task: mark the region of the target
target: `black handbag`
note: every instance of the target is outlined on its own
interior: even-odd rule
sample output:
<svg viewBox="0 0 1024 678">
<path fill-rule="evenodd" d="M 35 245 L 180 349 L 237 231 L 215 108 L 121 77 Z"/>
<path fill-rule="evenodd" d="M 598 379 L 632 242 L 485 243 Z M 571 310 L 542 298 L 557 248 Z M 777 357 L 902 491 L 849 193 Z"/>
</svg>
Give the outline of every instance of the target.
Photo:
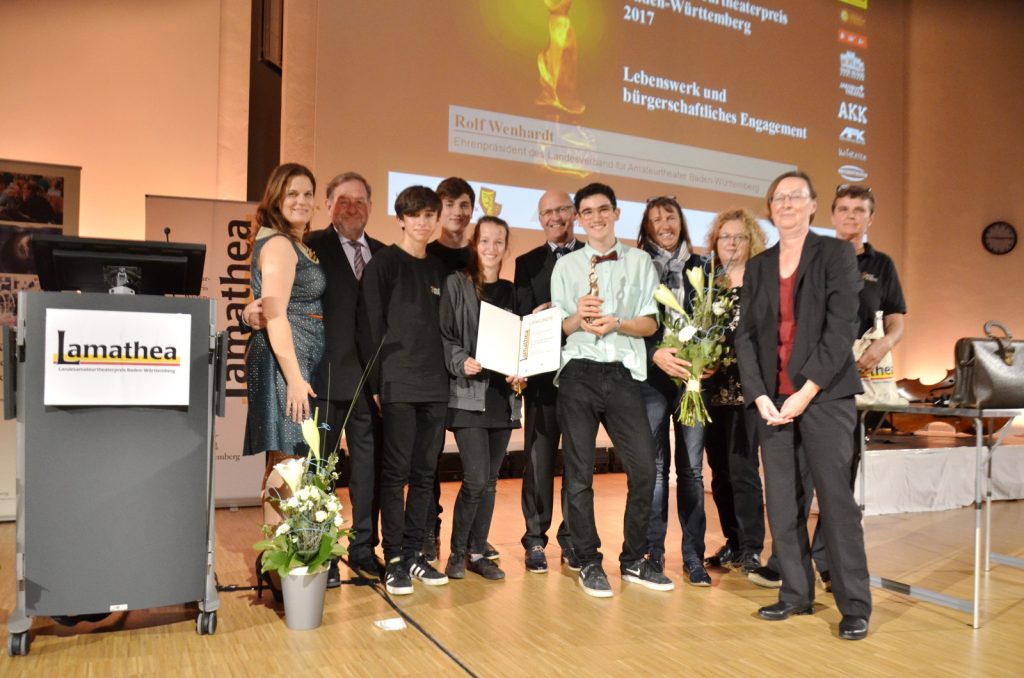
<svg viewBox="0 0 1024 678">
<path fill-rule="evenodd" d="M 1007 327 L 998 321 L 990 320 L 984 324 L 985 338 L 961 338 L 955 344 L 955 372 L 954 391 L 949 406 L 991 409 L 1006 408 L 1024 408 L 1024 341 L 1014 340 Z M 1003 336 L 994 336 L 993 328 L 1001 329 Z"/>
</svg>

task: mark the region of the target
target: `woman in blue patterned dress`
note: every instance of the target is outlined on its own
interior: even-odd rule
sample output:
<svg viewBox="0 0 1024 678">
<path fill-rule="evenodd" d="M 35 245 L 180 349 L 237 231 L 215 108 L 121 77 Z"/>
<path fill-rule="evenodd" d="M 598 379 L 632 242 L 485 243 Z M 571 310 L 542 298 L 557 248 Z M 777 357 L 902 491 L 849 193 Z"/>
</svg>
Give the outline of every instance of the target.
<svg viewBox="0 0 1024 678">
<path fill-rule="evenodd" d="M 315 179 L 308 168 L 294 163 L 285 163 L 272 172 L 256 215 L 257 228 L 252 252 L 251 277 L 254 297 L 263 301 L 264 328 L 251 332 L 246 355 L 248 398 L 248 412 L 243 453 L 247 455 L 267 452 L 267 472 L 264 477 L 264 487 L 274 465 L 288 455 L 304 455 L 306 451 L 299 422 L 311 416 L 310 399 L 316 395 L 310 383 L 323 354 L 325 343 L 321 301 L 326 285 L 326 277 L 315 256 L 302 242 L 303 234 L 308 230 L 314 210 Z"/>
</svg>

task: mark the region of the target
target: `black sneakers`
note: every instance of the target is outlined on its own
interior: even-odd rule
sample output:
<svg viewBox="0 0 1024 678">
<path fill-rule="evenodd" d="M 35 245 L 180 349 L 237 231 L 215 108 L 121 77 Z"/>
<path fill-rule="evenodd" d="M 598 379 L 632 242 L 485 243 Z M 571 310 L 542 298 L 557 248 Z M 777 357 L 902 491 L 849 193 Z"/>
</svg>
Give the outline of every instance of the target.
<svg viewBox="0 0 1024 678">
<path fill-rule="evenodd" d="M 620 568 L 620 574 L 623 581 L 639 584 L 649 589 L 661 591 L 669 591 L 674 589 L 674 584 L 669 578 L 659 571 L 644 557 L 631 563 L 621 563 Z"/>
<path fill-rule="evenodd" d="M 423 550 L 422 552 L 428 562 L 434 562 L 438 560 L 440 549 L 440 539 L 436 532 L 431 531 L 424 534 L 423 541 Z"/>
<path fill-rule="evenodd" d="M 413 593 L 413 587 L 410 575 L 409 570 L 402 561 L 401 557 L 395 557 L 390 560 L 386 566 L 385 579 L 385 587 L 388 593 L 395 595 L 407 595 Z"/>
<path fill-rule="evenodd" d="M 748 579 L 753 583 L 759 586 L 767 588 L 781 588 L 782 583 L 780 574 L 765 566 L 761 566 L 748 574 Z"/>
<path fill-rule="evenodd" d="M 606 575 L 600 563 L 598 562 L 591 562 L 580 568 L 578 580 L 581 586 L 588 595 L 595 597 L 612 597 L 612 591 Z"/>
<path fill-rule="evenodd" d="M 485 548 L 483 554 L 484 558 L 494 561 L 500 559 L 500 554 L 494 546 L 488 542 L 485 542 Z"/>
<path fill-rule="evenodd" d="M 489 580 L 500 580 L 505 578 L 505 574 L 495 562 L 485 556 L 475 560 L 468 560 L 465 564 L 465 569 Z"/>
<path fill-rule="evenodd" d="M 526 552 L 525 565 L 527 571 L 534 573 L 546 573 L 548 570 L 548 565 L 543 545 L 534 545 Z"/>
<path fill-rule="evenodd" d="M 445 568 L 445 574 L 451 579 L 465 579 L 465 565 L 466 555 L 464 551 L 462 552 L 452 552 Z"/>
<path fill-rule="evenodd" d="M 421 552 L 410 564 L 408 570 L 411 577 L 420 581 L 426 585 L 433 586 L 438 586 L 448 584 L 448 576 L 439 572 L 428 562 L 426 556 Z"/>
<path fill-rule="evenodd" d="M 738 564 L 742 572 L 748 575 L 761 567 L 760 556 L 756 553 L 747 551 L 742 553 Z"/>
<path fill-rule="evenodd" d="M 570 546 L 562 549 L 561 556 L 561 563 L 565 564 L 570 570 L 577 571 L 581 571 L 581 563 L 574 547 Z"/>
<path fill-rule="evenodd" d="M 731 567 L 739 565 L 740 555 L 728 542 L 713 555 L 705 559 L 705 563 L 710 566 L 725 568 Z"/>
<path fill-rule="evenodd" d="M 712 583 L 711 579 L 703 565 L 700 561 L 692 561 L 694 562 L 684 563 L 684 572 L 687 576 L 687 580 L 690 585 L 702 587 L 710 587 Z"/>
</svg>

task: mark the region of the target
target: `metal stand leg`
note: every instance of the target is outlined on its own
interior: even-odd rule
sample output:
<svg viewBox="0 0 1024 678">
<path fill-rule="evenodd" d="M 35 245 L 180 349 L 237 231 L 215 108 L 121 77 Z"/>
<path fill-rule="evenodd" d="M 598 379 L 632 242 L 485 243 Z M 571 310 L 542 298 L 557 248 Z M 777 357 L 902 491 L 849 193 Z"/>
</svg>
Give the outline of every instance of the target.
<svg viewBox="0 0 1024 678">
<path fill-rule="evenodd" d="M 979 607 L 982 540 L 982 481 L 984 473 L 984 463 L 985 451 L 983 429 L 983 422 L 980 417 L 975 417 L 974 421 L 976 433 L 976 459 L 975 500 L 974 504 L 975 514 L 975 542 L 973 575 L 972 622 L 972 628 L 976 629 L 980 627 L 980 612 Z"/>
</svg>

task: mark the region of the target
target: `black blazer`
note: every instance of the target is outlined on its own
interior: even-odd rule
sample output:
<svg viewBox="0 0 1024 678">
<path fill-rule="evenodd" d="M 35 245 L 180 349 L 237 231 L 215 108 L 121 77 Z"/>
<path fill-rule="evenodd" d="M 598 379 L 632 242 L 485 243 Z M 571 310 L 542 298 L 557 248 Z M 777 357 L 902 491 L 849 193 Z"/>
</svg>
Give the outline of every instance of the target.
<svg viewBox="0 0 1024 678">
<path fill-rule="evenodd" d="M 858 320 L 859 291 L 862 284 L 853 247 L 847 242 L 809 232 L 803 246 L 794 289 L 794 313 L 796 321 L 796 335 L 787 371 L 794 387 L 799 390 L 808 378 L 822 388 L 814 400 L 825 401 L 846 397 L 863 392 L 852 351 Z M 779 244 L 750 259 L 747 265 L 741 295 L 741 317 L 735 343 L 745 402 L 750 406 L 761 395 L 775 396 L 777 387 L 779 294 Z"/>
<path fill-rule="evenodd" d="M 556 257 L 549 244 L 545 242 L 540 246 L 516 258 L 515 264 L 514 283 L 516 294 L 516 310 L 519 315 L 530 315 L 537 306 L 551 301 L 550 282 L 555 263 Z M 585 245 L 576 239 L 571 250 L 576 251 Z"/>
<path fill-rule="evenodd" d="M 326 350 L 317 373 L 316 385 L 317 397 L 343 401 L 351 400 L 363 370 L 356 346 L 356 317 L 360 283 L 356 278 L 333 225 L 307 235 L 306 242 L 318 257 L 327 277 L 327 287 L 322 299 L 326 338 Z M 366 236 L 371 256 L 385 245 L 381 242 Z"/>
</svg>

